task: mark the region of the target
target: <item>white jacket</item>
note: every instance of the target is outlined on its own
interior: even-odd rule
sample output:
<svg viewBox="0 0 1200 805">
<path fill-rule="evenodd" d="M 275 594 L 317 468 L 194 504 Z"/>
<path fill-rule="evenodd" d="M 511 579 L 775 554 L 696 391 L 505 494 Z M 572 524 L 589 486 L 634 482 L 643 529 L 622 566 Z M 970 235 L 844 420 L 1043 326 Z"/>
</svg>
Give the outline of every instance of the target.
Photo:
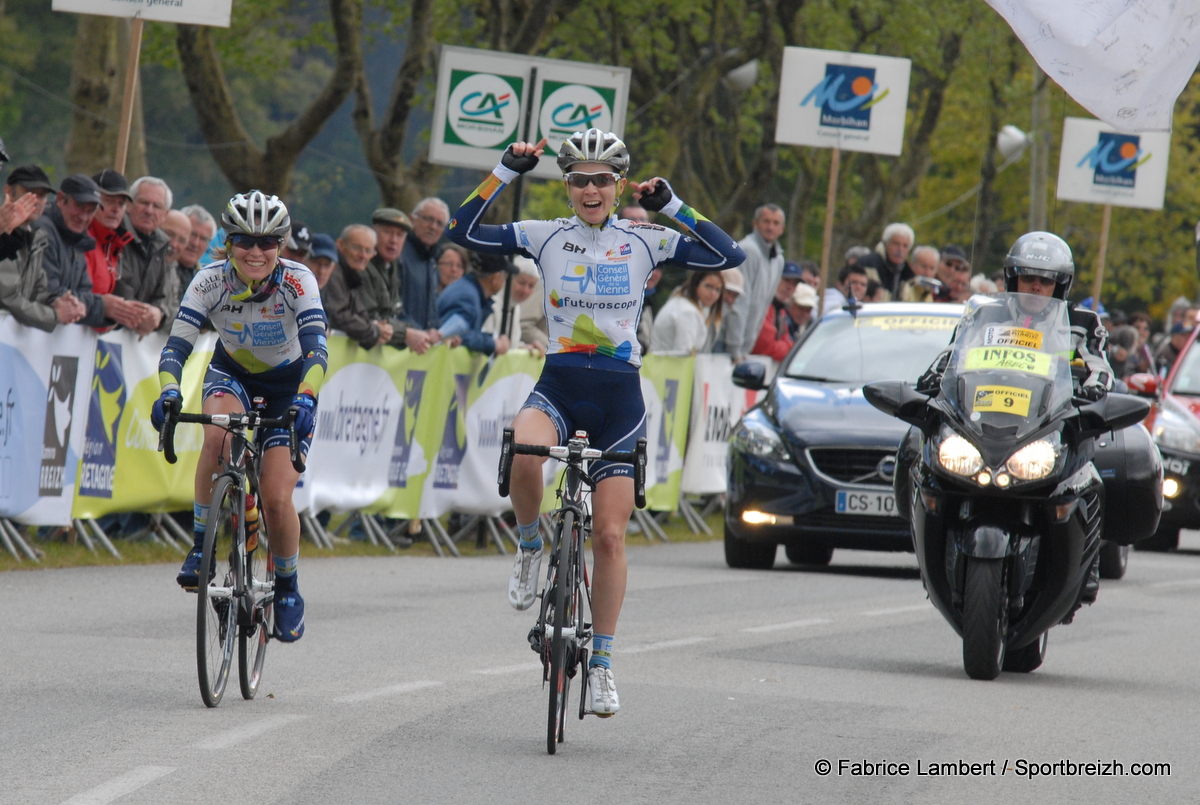
<svg viewBox="0 0 1200 805">
<path fill-rule="evenodd" d="M 710 310 L 700 308 L 689 299 L 681 295 L 673 295 L 654 318 L 649 353 L 661 355 L 687 355 L 704 352 L 709 345 L 709 329 L 706 321 Z"/>
</svg>

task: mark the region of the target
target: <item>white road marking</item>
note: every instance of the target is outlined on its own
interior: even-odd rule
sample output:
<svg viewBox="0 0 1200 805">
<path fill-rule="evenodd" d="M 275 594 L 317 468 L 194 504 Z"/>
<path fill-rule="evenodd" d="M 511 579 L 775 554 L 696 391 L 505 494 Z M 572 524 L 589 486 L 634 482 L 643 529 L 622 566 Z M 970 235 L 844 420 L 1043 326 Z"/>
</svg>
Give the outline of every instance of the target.
<svg viewBox="0 0 1200 805">
<path fill-rule="evenodd" d="M 910 606 L 890 608 L 868 611 L 861 614 L 870 617 L 878 617 L 890 615 L 920 611 L 924 611 L 935 612 L 931 604 L 927 603 Z"/>
<path fill-rule="evenodd" d="M 525 663 L 527 664 L 513 665 L 472 671 L 476 674 L 487 675 L 500 675 L 521 672 L 531 672 L 540 668 L 538 664 Z"/>
<path fill-rule="evenodd" d="M 616 647 L 616 653 L 621 654 L 634 654 L 692 645 L 716 639 L 711 637 L 691 637 L 657 642 L 653 643 L 629 646 L 624 648 Z"/>
<path fill-rule="evenodd" d="M 1195 578 L 1191 579 L 1184 579 L 1156 582 L 1147 586 L 1154 588 L 1164 588 L 1186 586 L 1193 586 L 1200 585 L 1200 578 Z"/>
<path fill-rule="evenodd" d="M 828 619 L 818 618 L 807 619 L 783 623 L 770 624 L 761 626 L 745 628 L 740 631 L 750 633 L 763 633 L 826 624 L 832 622 Z"/>
<path fill-rule="evenodd" d="M 378 689 L 340 697 L 333 699 L 338 703 L 358 703 L 382 697 L 402 694 L 444 685 L 444 682 L 427 680 L 394 685 Z"/>
<path fill-rule="evenodd" d="M 257 737 L 286 724 L 305 718 L 299 715 L 278 715 L 247 724 L 239 728 L 220 733 L 196 744 L 196 748 L 203 750 L 220 750 L 230 748 L 240 743 Z"/>
<path fill-rule="evenodd" d="M 61 805 L 106 805 L 174 771 L 175 767 L 147 766 L 139 766 L 86 792 L 77 795 L 66 801 Z"/>
</svg>

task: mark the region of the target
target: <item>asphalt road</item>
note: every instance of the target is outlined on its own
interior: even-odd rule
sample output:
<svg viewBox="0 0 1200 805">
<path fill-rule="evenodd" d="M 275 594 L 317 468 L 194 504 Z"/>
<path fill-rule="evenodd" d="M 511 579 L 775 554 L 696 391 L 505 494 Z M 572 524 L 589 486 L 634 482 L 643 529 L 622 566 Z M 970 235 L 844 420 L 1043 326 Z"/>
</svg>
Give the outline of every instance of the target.
<svg viewBox="0 0 1200 805">
<path fill-rule="evenodd" d="M 779 803 L 1196 802 L 1198 786 L 1200 537 L 1187 533 L 1179 555 L 1133 553 L 1126 579 L 1104 583 L 1097 604 L 1051 632 L 1046 663 L 1032 675 L 1006 674 L 989 683 L 965 677 L 958 638 L 925 599 L 912 556 L 838 551 L 830 569 L 801 571 L 780 556 L 774 572 L 726 569 L 719 542 L 632 548 L 630 588 L 615 648 L 615 671 L 623 709 L 614 719 L 571 720 L 557 757 L 545 755 L 546 704 L 536 658 L 524 641 L 535 616 L 511 611 L 504 598 L 510 559 L 356 558 L 301 561 L 301 586 L 308 603 L 308 634 L 296 645 L 271 644 L 259 698 L 243 702 L 233 681 L 220 708 L 205 709 L 196 690 L 193 599 L 173 586 L 174 567 L 160 566 L 13 572 L 0 575 L 0 803 L 282 803 Z M 1121 764 L 1096 768 L 1124 776 L 1065 775 L 1063 762 Z M 1155 776 L 1133 776 L 1134 764 L 1170 764 Z M 862 762 L 888 763 L 866 775 Z"/>
</svg>

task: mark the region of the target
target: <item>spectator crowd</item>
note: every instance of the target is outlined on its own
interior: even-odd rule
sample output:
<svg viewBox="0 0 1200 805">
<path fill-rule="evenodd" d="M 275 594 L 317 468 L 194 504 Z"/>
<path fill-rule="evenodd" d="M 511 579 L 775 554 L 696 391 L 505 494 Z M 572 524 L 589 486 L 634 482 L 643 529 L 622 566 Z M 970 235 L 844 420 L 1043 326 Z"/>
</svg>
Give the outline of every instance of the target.
<svg viewBox="0 0 1200 805">
<path fill-rule="evenodd" d="M 120 326 L 143 335 L 169 331 L 183 294 L 198 268 L 216 257 L 225 243 L 215 216 L 198 203 L 176 209 L 173 191 L 162 179 L 147 175 L 130 182 L 115 170 L 67 176 L 55 187 L 41 167 L 25 164 L 8 170 L 0 213 L 0 306 L 25 325 L 49 331 L 60 325 L 79 324 L 103 331 Z M 317 278 L 329 323 L 367 349 L 384 346 L 421 353 L 441 342 L 496 356 L 518 347 L 544 354 L 549 344 L 538 267 L 526 257 L 503 258 L 471 253 L 443 237 L 451 213 L 445 200 L 429 196 L 408 212 L 386 206 L 374 211 L 368 223 L 349 223 L 335 236 L 312 232 L 295 218 L 281 256 L 307 265 Z M 648 303 L 637 333 L 643 354 L 676 355 L 722 353 L 739 362 L 756 355 L 781 361 L 823 310 L 890 300 L 913 302 L 962 302 L 973 293 L 997 291 L 1000 272 L 974 274 L 966 252 L 959 245 L 916 245 L 914 229 L 903 222 L 888 224 L 875 247 L 853 246 L 820 301 L 820 268 L 812 260 L 787 260 L 782 244 L 786 213 L 770 202 L 755 210 L 749 234 L 738 242 L 748 257 L 742 267 L 718 272 L 691 272 L 672 290 L 660 286 L 662 271 L 655 270 L 645 288 Z M 1101 312 L 1110 331 L 1110 360 L 1120 376 L 1170 366 L 1196 325 L 1198 309 L 1182 298 L 1172 308 L 1163 334 L 1153 341 L 1149 315 Z M 619 217 L 649 221 L 647 210 L 633 204 L 619 210 Z"/>
</svg>

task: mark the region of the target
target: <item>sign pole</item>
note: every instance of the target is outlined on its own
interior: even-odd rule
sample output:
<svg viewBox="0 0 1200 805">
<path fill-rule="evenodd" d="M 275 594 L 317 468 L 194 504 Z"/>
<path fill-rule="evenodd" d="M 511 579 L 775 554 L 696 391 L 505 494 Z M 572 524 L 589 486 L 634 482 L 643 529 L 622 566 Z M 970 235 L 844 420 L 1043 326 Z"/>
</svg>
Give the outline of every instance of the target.
<svg viewBox="0 0 1200 805">
<path fill-rule="evenodd" d="M 531 125 L 532 113 L 536 100 L 534 96 L 537 74 L 537 67 L 530 67 L 530 77 L 528 87 L 528 99 L 522 129 L 522 135 L 519 139 L 529 143 L 532 136 L 530 129 Z M 504 290 L 500 334 L 507 335 L 510 327 L 510 308 L 512 281 L 512 275 L 508 274 L 506 278 Z M 513 205 L 512 218 L 514 222 L 521 220 L 521 210 L 523 199 L 523 186 L 524 174 L 517 177 L 513 184 Z"/>
<path fill-rule="evenodd" d="M 821 261 L 820 281 L 817 290 L 818 294 L 819 314 L 824 315 L 824 291 L 828 281 L 832 243 L 832 234 L 835 211 L 840 165 L 840 148 L 834 147 L 831 154 L 831 158 L 824 227 Z"/>
<path fill-rule="evenodd" d="M 137 83 L 144 23 L 141 16 L 133 17 L 130 41 L 130 48 L 127 63 L 123 98 L 114 168 L 119 173 L 124 174 L 126 166 L 133 113 L 134 99 Z"/>
<path fill-rule="evenodd" d="M 1093 284 L 1092 295 L 1092 310 L 1098 314 L 1100 309 L 1100 295 L 1106 261 L 1106 255 L 1111 221 L 1112 205 L 1106 204 L 1103 208 L 1096 272 Z"/>
</svg>

